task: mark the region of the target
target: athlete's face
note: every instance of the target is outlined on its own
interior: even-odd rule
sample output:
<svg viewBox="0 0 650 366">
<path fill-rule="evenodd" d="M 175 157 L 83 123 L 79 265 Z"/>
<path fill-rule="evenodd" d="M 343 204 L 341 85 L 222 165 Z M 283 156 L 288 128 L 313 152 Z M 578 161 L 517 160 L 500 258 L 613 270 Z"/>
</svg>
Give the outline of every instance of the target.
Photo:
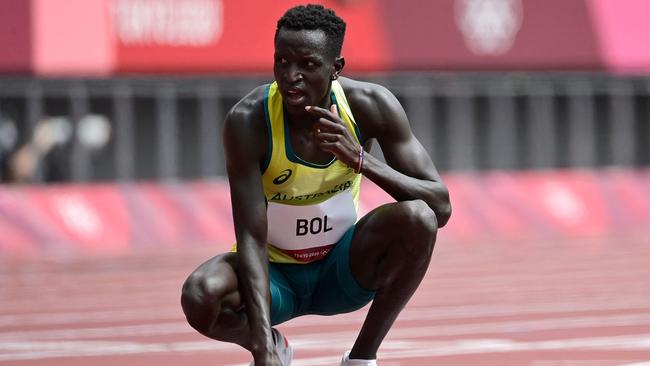
<svg viewBox="0 0 650 366">
<path fill-rule="evenodd" d="M 274 75 L 282 95 L 285 107 L 291 112 L 299 113 L 304 112 L 304 107 L 309 105 L 328 106 L 330 85 L 332 79 L 336 77 L 343 67 L 343 59 L 334 55 L 332 51 L 328 49 L 326 34 L 321 30 L 290 30 L 282 28 L 278 33 L 275 40 Z"/>
</svg>

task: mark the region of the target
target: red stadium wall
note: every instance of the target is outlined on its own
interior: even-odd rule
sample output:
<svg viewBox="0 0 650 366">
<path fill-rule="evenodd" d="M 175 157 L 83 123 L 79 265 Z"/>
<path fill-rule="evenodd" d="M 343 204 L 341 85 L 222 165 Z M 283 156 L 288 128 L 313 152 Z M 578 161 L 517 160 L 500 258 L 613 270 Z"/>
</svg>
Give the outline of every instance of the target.
<svg viewBox="0 0 650 366">
<path fill-rule="evenodd" d="M 644 0 L 447 0 L 426 1 L 407 0 L 329 0 L 320 2 L 334 9 L 348 21 L 348 35 L 344 50 L 350 71 L 432 70 L 512 70 L 561 70 L 586 69 L 622 72 L 650 72 L 650 47 L 646 47 L 645 36 L 650 33 L 650 22 L 646 21 L 650 3 Z M 252 72 L 269 73 L 271 64 L 275 20 L 289 7 L 303 1 L 289 0 L 281 2 L 248 0 L 0 0 L 0 72 L 30 72 L 40 75 L 107 75 L 133 73 Z"/>
<path fill-rule="evenodd" d="M 603 67 L 589 7 L 592 1 L 558 0 L 487 0 L 455 0 L 433 1 L 404 0 L 400 1 L 381 0 L 384 17 L 384 23 L 389 30 L 393 68 L 403 69 L 595 69 Z"/>
<path fill-rule="evenodd" d="M 46 252 L 120 251 L 166 247 L 208 246 L 217 251 L 227 250 L 234 240 L 228 187 L 224 181 L 169 184 L 131 184 L 0 187 L 0 255 L 16 255 Z M 445 180 L 451 192 L 454 211 L 450 224 L 440 232 L 442 242 L 481 244 L 494 240 L 504 240 L 521 244 L 533 240 L 560 238 L 647 235 L 650 227 L 650 170 L 576 171 L 546 171 L 515 173 L 500 172 L 446 175 Z M 391 200 L 385 193 L 366 180 L 362 189 L 361 208 L 362 213 Z"/>
<path fill-rule="evenodd" d="M 206 23 L 196 35 L 183 38 L 183 31 L 169 26 L 167 32 L 160 31 L 144 26 L 136 31 L 127 25 L 146 17 L 142 10 L 132 6 L 133 0 L 117 0 L 112 3 L 118 8 L 113 18 L 117 41 L 116 46 L 117 72 L 145 72 L 156 71 L 179 72 L 207 72 L 211 71 L 230 72 L 269 72 L 272 66 L 273 46 L 273 37 L 277 20 L 287 8 L 304 2 L 294 0 L 284 1 L 280 7 L 277 2 L 248 0 L 226 1 L 194 0 L 198 7 L 203 5 L 210 17 L 203 13 L 177 20 L 177 22 L 192 21 Z M 388 53 L 387 38 L 381 25 L 376 1 L 359 1 L 357 5 L 341 6 L 331 2 L 337 12 L 351 24 L 358 24 L 358 27 L 351 27 L 346 39 L 348 55 L 359 68 L 380 70 L 388 67 Z M 169 7 L 168 12 L 178 12 L 177 8 Z"/>
<path fill-rule="evenodd" d="M 31 6 L 29 1 L 0 0 L 0 71 L 12 73 L 26 73 L 31 71 L 31 21 L 30 16 Z"/>
</svg>

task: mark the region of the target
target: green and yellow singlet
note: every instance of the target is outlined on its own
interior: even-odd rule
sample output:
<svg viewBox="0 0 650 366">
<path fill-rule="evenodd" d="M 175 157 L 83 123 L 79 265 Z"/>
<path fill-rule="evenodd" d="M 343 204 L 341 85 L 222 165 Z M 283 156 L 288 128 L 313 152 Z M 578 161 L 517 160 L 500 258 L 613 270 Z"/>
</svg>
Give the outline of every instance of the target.
<svg viewBox="0 0 650 366">
<path fill-rule="evenodd" d="M 269 257 L 272 262 L 291 263 L 306 263 L 323 258 L 333 247 L 350 227 L 356 223 L 361 178 L 361 174 L 355 174 L 354 170 L 336 159 L 324 165 L 316 164 L 303 160 L 294 153 L 287 124 L 284 118 L 282 97 L 275 82 L 266 89 L 264 103 L 269 139 L 267 159 L 262 169 L 263 189 L 267 201 L 268 243 Z M 335 79 L 331 88 L 331 98 L 346 126 L 359 143 L 362 140 L 341 85 Z"/>
</svg>

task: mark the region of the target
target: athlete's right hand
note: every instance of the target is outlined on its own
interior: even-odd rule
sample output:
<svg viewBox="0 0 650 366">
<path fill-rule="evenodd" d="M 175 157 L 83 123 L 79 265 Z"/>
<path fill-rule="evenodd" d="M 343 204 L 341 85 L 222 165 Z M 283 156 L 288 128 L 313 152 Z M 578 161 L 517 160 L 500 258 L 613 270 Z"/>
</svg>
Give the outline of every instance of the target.
<svg viewBox="0 0 650 366">
<path fill-rule="evenodd" d="M 331 153 L 341 162 L 349 167 L 354 169 L 359 163 L 360 150 L 362 148 L 345 124 L 339 115 L 336 104 L 332 104 L 329 110 L 315 106 L 306 106 L 306 111 L 318 117 L 318 121 L 313 125 L 314 131 L 314 136 L 318 143 L 318 147 L 323 151 Z"/>
</svg>

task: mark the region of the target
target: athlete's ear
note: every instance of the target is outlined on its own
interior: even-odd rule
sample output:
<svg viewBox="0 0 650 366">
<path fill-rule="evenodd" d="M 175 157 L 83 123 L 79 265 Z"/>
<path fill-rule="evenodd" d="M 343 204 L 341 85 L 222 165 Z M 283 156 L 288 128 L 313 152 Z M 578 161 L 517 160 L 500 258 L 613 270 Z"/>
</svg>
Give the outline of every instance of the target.
<svg viewBox="0 0 650 366">
<path fill-rule="evenodd" d="M 332 80 L 336 80 L 339 76 L 343 69 L 345 65 L 345 61 L 344 57 L 337 57 L 337 58 L 334 63 L 334 71 L 331 77 Z"/>
</svg>

